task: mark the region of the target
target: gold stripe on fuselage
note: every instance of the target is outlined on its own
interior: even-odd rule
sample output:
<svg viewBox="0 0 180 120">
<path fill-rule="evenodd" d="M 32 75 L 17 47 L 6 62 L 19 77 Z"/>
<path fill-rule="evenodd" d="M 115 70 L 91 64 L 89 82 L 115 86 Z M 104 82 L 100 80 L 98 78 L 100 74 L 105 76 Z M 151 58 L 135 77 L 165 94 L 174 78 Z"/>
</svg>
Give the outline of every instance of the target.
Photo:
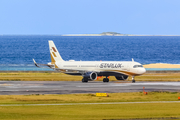
<svg viewBox="0 0 180 120">
<path fill-rule="evenodd" d="M 119 70 L 109 70 L 111 71 L 123 74 L 124 74 L 133 76 L 140 75 L 132 72 L 130 72 Z"/>
</svg>

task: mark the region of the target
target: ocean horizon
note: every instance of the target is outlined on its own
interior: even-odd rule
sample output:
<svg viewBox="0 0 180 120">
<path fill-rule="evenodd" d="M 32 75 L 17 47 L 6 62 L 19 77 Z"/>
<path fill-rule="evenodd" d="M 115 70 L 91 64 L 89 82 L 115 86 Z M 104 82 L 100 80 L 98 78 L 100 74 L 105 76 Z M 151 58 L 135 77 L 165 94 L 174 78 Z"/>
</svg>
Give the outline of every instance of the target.
<svg viewBox="0 0 180 120">
<path fill-rule="evenodd" d="M 73 36 L 39 35 L 1 35 L 0 38 L 0 67 L 17 66 L 15 67 L 22 66 L 30 66 L 34 67 L 33 61 L 33 57 L 37 63 L 46 63 L 51 62 L 48 43 L 48 40 L 53 40 L 59 52 L 64 60 L 87 61 L 131 61 L 133 57 L 133 59 L 138 62 L 142 64 L 159 63 L 180 64 L 180 36 Z"/>
</svg>

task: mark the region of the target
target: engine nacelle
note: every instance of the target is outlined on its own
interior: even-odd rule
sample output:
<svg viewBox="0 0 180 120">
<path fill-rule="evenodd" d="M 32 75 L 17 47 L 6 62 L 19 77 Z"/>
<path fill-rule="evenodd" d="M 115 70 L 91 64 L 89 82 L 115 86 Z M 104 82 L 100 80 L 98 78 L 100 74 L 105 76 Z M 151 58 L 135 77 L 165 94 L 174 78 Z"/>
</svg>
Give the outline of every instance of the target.
<svg viewBox="0 0 180 120">
<path fill-rule="evenodd" d="M 88 72 L 84 74 L 83 77 L 88 78 L 89 80 L 93 80 L 92 81 L 97 79 L 97 73 L 93 72 Z"/>
<path fill-rule="evenodd" d="M 125 80 L 129 77 L 126 75 L 123 75 L 119 76 L 115 76 L 117 80 Z"/>
</svg>

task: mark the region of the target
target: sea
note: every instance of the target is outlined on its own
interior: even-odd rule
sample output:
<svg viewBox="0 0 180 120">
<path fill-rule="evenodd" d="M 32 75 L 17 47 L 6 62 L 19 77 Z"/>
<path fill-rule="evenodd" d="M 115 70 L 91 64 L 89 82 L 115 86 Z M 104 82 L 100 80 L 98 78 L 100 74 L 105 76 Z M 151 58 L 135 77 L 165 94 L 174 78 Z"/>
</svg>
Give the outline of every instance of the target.
<svg viewBox="0 0 180 120">
<path fill-rule="evenodd" d="M 180 64 L 180 36 L 71 36 L 49 35 L 0 35 L 0 70 L 3 71 L 44 71 L 48 71 L 52 69 L 46 68 L 37 68 L 33 63 L 33 59 L 35 59 L 37 63 L 45 64 L 51 62 L 49 49 L 48 40 L 53 40 L 60 54 L 64 60 L 69 61 L 67 60 L 84 61 L 131 61 L 133 57 L 133 59 L 138 62 L 142 64 L 161 63 Z"/>
</svg>

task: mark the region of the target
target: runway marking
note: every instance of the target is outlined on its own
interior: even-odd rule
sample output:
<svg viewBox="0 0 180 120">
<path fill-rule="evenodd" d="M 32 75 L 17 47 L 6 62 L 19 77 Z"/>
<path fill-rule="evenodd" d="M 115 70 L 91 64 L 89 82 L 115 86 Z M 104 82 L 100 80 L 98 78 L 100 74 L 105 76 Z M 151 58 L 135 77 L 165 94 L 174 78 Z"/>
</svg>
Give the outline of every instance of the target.
<svg viewBox="0 0 180 120">
<path fill-rule="evenodd" d="M 168 86 L 166 85 L 175 86 L 180 86 L 180 81 L 179 83 L 177 82 L 155 82 L 151 83 L 127 83 L 129 84 L 125 83 L 117 84 L 117 83 L 103 84 L 104 85 L 100 84 L 102 85 L 95 84 L 97 85 L 92 84 L 94 85 L 87 85 L 89 84 L 85 85 L 81 86 L 82 85 L 75 86 L 78 87 L 82 88 L 89 87 L 100 87 L 115 86 L 130 86 L 145 85 L 151 85 L 149 86 L 157 85 L 161 85 Z"/>
<path fill-rule="evenodd" d="M 137 104 L 152 103 L 180 103 L 180 101 L 151 101 L 149 102 L 111 102 L 107 103 L 109 102 L 105 103 L 67 103 L 53 104 L 0 104 L 0 106 L 55 106 L 58 105 L 56 106 L 71 105 L 103 105 L 118 104 Z"/>
</svg>

